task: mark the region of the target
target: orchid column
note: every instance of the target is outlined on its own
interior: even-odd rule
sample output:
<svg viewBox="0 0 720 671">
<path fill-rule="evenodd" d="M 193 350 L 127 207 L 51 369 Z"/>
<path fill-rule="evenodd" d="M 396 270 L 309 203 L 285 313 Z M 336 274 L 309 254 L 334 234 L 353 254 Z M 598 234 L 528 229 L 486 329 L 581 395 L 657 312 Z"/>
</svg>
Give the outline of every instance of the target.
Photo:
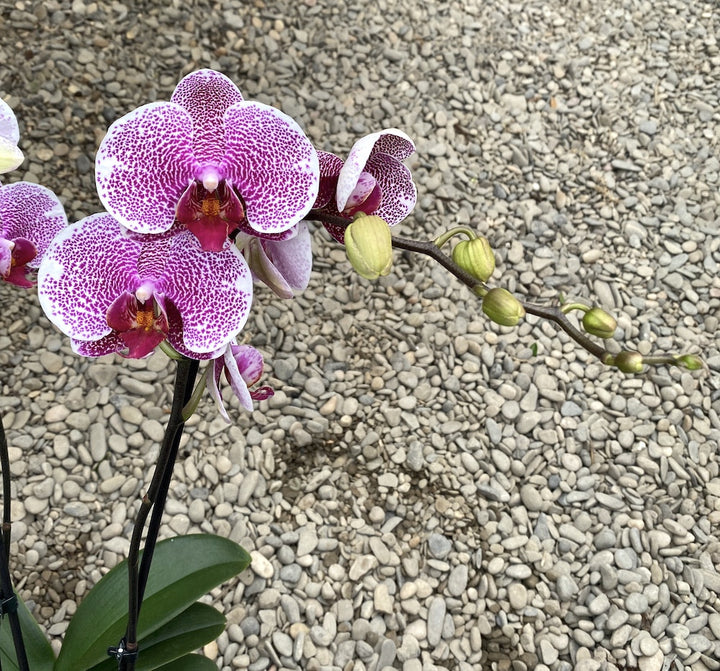
<svg viewBox="0 0 720 671">
<path fill-rule="evenodd" d="M 133 669 L 137 652 L 136 627 L 142 595 L 184 421 L 198 399 L 197 394 L 183 417 L 200 360 L 211 360 L 205 380 L 226 418 L 217 384 L 224 369 L 244 407 L 273 393 L 267 387 L 251 392 L 247 389 L 262 375 L 262 358 L 256 350 L 236 342 L 250 312 L 254 280 L 262 280 L 286 298 L 307 284 L 311 265 L 309 232 L 302 220 L 318 197 L 319 165 L 315 150 L 296 122 L 271 106 L 245 100 L 230 79 L 213 70 L 199 70 L 182 79 L 169 101 L 146 104 L 113 123 L 99 148 L 96 164 L 97 193 L 108 212 L 94 215 L 68 227 L 51 245 L 39 273 L 40 302 L 50 320 L 71 338 L 74 351 L 86 357 L 114 353 L 133 358 L 147 357 L 158 345 L 180 360 L 172 411 L 157 468 L 142 504 L 131 543 L 129 613 L 126 637 L 112 652 L 122 669 Z M 153 508 L 142 564 L 138 571 L 138 554 L 144 523 Z"/>
</svg>

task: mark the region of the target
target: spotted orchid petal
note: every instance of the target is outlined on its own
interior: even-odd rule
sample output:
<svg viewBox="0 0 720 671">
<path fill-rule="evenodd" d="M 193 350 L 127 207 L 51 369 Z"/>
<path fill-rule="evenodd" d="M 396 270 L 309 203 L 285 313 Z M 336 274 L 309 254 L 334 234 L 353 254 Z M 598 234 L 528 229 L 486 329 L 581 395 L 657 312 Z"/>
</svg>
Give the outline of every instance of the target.
<svg viewBox="0 0 720 671">
<path fill-rule="evenodd" d="M 325 208 L 329 206 L 335 207 L 335 197 L 337 186 L 337 180 L 343 165 L 343 160 L 339 157 L 331 153 L 322 151 L 318 151 L 319 166 L 320 176 L 318 196 L 313 206 L 315 208 Z"/>
<path fill-rule="evenodd" d="M 390 226 L 394 226 L 408 216 L 415 206 L 417 198 L 417 190 L 412 178 L 411 171 L 403 164 L 386 154 L 376 153 L 369 158 L 366 167 L 368 173 L 372 175 L 376 181 L 378 189 L 381 195 L 375 208 L 371 210 L 372 214 L 379 216 L 385 220 Z"/>
<path fill-rule="evenodd" d="M 379 154 L 384 154 L 393 158 L 400 165 L 399 161 L 411 155 L 415 149 L 413 142 L 405 133 L 396 129 L 387 129 L 366 136 L 357 141 L 352 148 L 338 176 L 336 203 L 338 211 L 342 212 L 345 208 L 348 200 L 355 189 L 363 171 L 366 171 L 366 165 L 371 156 Z"/>
<path fill-rule="evenodd" d="M 56 195 L 45 187 L 27 182 L 18 182 L 0 186 L 0 237 L 10 240 L 21 238 L 31 241 L 36 249 L 36 256 L 26 264 L 33 268 L 39 267 L 42 257 L 51 241 L 67 224 L 67 218 L 63 207 Z"/>
<path fill-rule="evenodd" d="M 193 128 L 191 115 L 177 103 L 158 102 L 144 105 L 114 122 L 100 145 L 96 158 L 96 181 L 99 198 L 107 210 L 122 224 L 131 230 L 139 233 L 156 234 L 166 231 L 172 226 L 178 201 L 195 176 L 197 165 L 193 152 Z"/>
<path fill-rule="evenodd" d="M 229 343 L 244 326 L 249 315 L 252 298 L 252 277 L 245 261 L 238 249 L 232 246 L 220 252 L 212 253 L 203 252 L 197 239 L 186 231 L 172 237 L 172 245 L 166 257 L 166 269 L 162 282 L 158 286 L 158 293 L 170 300 L 177 309 L 183 325 L 182 342 L 189 350 L 202 354 L 212 352 Z"/>
<path fill-rule="evenodd" d="M 106 336 L 94 341 L 86 341 L 71 339 L 71 349 L 77 354 L 82 356 L 95 358 L 119 352 L 126 346 L 119 334 L 113 332 Z"/>
<path fill-rule="evenodd" d="M 187 76 L 179 83 L 170 102 L 145 105 L 114 123 L 101 144 L 96 161 L 96 179 L 101 202 L 124 226 L 136 232 L 155 234 L 170 230 L 175 215 L 198 236 L 205 250 L 217 251 L 224 246 L 223 231 L 231 234 L 245 223 L 258 234 L 276 234 L 291 228 L 306 215 L 318 195 L 318 155 L 296 122 L 276 109 L 260 103 L 244 101 L 239 91 L 227 77 L 211 70 L 200 70 Z M 228 203 L 232 198 L 241 204 L 240 208 Z M 215 199 L 221 188 L 224 195 Z"/>
<path fill-rule="evenodd" d="M 91 216 L 63 230 L 51 244 L 41 265 L 38 280 L 40 303 L 49 319 L 75 341 L 96 342 L 115 334 L 121 336 L 111 341 L 120 349 L 130 347 L 133 356 L 149 353 L 147 342 L 156 337 L 155 331 L 166 334 L 170 344 L 203 355 L 214 351 L 230 342 L 243 326 L 248 316 L 252 293 L 252 280 L 246 263 L 237 249 L 232 248 L 213 254 L 202 252 L 196 239 L 187 231 L 161 236 L 147 236 L 141 240 L 125 235 L 118 221 L 106 213 Z M 147 328 L 148 334 L 139 345 L 132 329 Z M 127 294 L 137 299 L 137 304 L 130 304 Z M 131 312 L 132 321 L 124 312 Z M 89 345 L 83 351 L 93 351 Z"/>
<path fill-rule="evenodd" d="M 227 148 L 222 172 L 232 183 L 244 200 L 248 224 L 259 233 L 277 233 L 289 229 L 303 218 L 311 208 L 318 195 L 319 169 L 317 153 L 299 125 L 289 116 L 272 107 L 256 102 L 246 101 L 232 105 L 224 116 Z"/>
<path fill-rule="evenodd" d="M 0 99 L 0 174 L 8 172 L 17 168 L 23 162 L 24 158 L 23 154 L 17 146 L 19 141 L 19 129 L 17 120 L 12 110 L 6 102 Z"/>
<path fill-rule="evenodd" d="M 136 261 L 139 254 L 140 244 L 134 240 L 123 236 L 116 220 L 109 214 L 95 214 L 67 227 L 58 235 L 48 249 L 41 265 L 38 277 L 38 287 L 40 303 L 49 319 L 62 331 L 75 340 L 96 341 L 110 334 L 112 330 L 107 322 L 107 311 L 114 300 L 124 293 L 134 292 L 138 284 Z"/>
<path fill-rule="evenodd" d="M 188 75 L 180 81 L 171 97 L 171 102 L 175 103 L 187 111 L 192 121 L 193 133 L 193 150 L 195 158 L 199 164 L 220 164 L 225 154 L 225 130 L 223 117 L 228 109 L 235 103 L 243 101 L 243 97 L 234 83 L 222 73 L 203 68 Z"/>
</svg>

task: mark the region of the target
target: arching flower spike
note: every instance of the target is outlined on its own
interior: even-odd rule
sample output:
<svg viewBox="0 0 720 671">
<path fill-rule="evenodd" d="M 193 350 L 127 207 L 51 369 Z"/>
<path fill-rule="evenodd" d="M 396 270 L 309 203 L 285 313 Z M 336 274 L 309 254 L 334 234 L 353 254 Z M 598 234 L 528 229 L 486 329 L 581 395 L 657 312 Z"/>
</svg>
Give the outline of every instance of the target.
<svg viewBox="0 0 720 671">
<path fill-rule="evenodd" d="M 196 236 L 205 250 L 218 251 L 227 245 L 228 234 L 243 227 L 258 235 L 277 234 L 290 229 L 304 217 L 317 197 L 319 173 L 317 154 L 308 139 L 295 121 L 275 108 L 257 102 L 245 101 L 236 86 L 223 74 L 210 70 L 199 70 L 185 77 L 178 85 L 169 102 L 156 102 L 140 107 L 112 124 L 98 151 L 96 162 L 96 179 L 100 201 L 128 229 L 140 233 L 157 234 L 169 230 L 176 218 Z"/>
<path fill-rule="evenodd" d="M 345 162 L 333 154 L 318 151 L 320 166 L 320 191 L 314 207 L 350 219 L 359 212 L 381 216 L 391 227 L 403 220 L 414 208 L 417 197 L 417 191 L 408 168 L 401 162 L 416 151 L 413 142 L 405 133 L 396 129 L 386 129 L 361 138 L 354 144 Z M 344 241 L 344 228 L 329 224 L 324 225 L 338 242 Z"/>
<path fill-rule="evenodd" d="M 27 277 L 28 270 L 39 267 L 41 260 L 51 241 L 67 224 L 66 216 L 62 205 L 53 192 L 42 186 L 26 182 L 19 182 L 0 186 L 0 278 L 5 281 L 26 288 L 34 285 Z"/>
<path fill-rule="evenodd" d="M 67 228 L 51 243 L 41 265 L 38 278 L 40 303 L 49 319 L 62 331 L 72 338 L 74 351 L 85 356 L 99 356 L 117 351 L 136 359 L 150 354 L 156 345 L 166 339 L 173 348 L 191 358 L 204 359 L 229 343 L 244 326 L 250 309 L 252 294 L 252 279 L 244 259 L 238 250 L 232 246 L 215 254 L 203 252 L 194 236 L 186 231 L 169 235 L 144 236 L 142 240 L 126 235 L 118 222 L 109 213 L 95 214 Z"/>
</svg>

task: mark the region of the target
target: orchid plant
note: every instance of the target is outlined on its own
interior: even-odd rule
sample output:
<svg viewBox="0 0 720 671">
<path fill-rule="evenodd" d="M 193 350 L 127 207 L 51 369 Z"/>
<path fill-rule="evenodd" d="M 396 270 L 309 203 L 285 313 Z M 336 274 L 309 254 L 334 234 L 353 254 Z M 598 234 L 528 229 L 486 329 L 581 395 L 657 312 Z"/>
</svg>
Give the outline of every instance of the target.
<svg viewBox="0 0 720 671">
<path fill-rule="evenodd" d="M 252 410 L 254 400 L 270 398 L 271 387 L 258 385 L 264 369 L 261 353 L 241 340 L 250 313 L 255 283 L 262 283 L 286 300 L 307 287 L 312 265 L 310 221 L 320 221 L 338 243 L 345 244 L 350 262 L 364 277 L 374 278 L 389 272 L 393 247 L 430 255 L 480 297 L 484 314 L 499 324 L 514 326 L 528 313 L 553 321 L 579 344 L 607 364 L 632 374 L 647 364 L 698 368 L 703 364 L 695 355 L 641 355 L 630 351 L 613 353 L 591 337 L 610 338 L 616 329 L 614 319 L 600 308 L 573 303 L 542 306 L 526 302 L 502 288 L 487 285 L 496 267 L 490 243 L 467 228 L 454 228 L 433 240 L 420 242 L 391 235 L 390 230 L 413 212 L 418 192 L 404 161 L 416 151 L 412 140 L 399 129 L 384 129 L 357 140 L 344 161 L 333 153 L 316 150 L 297 122 L 273 107 L 244 99 L 236 85 L 223 74 L 205 68 L 183 77 L 167 102 L 151 102 L 118 119 L 110 127 L 96 154 L 97 193 L 105 210 L 69 225 L 58 198 L 42 186 L 21 182 L 0 186 L 0 277 L 19 287 L 33 287 L 30 273 L 36 271 L 40 304 L 50 321 L 70 338 L 73 351 L 88 358 L 116 353 L 129 358 L 147 358 L 158 346 L 178 362 L 173 407 L 153 478 L 138 513 L 126 567 L 111 572 L 95 589 L 105 593 L 127 590 L 127 609 L 106 614 L 92 593 L 80 607 L 75 620 L 96 625 L 90 641 L 84 626 L 71 624 L 58 659 L 42 645 L 30 617 L 21 607 L 12 624 L 15 658 L 0 644 L 0 653 L 15 669 L 27 669 L 29 656 L 39 669 L 134 668 L 141 648 L 151 661 L 142 668 L 160 668 L 177 657 L 202 669 L 204 662 L 187 655 L 217 633 L 215 625 L 192 629 L 189 612 L 207 624 L 215 615 L 198 616 L 194 598 L 249 563 L 247 554 L 216 539 L 190 542 L 188 566 L 211 578 L 192 581 L 181 571 L 168 583 L 149 571 L 154 552 L 161 563 L 169 561 L 165 545 L 155 543 L 184 423 L 195 410 L 207 388 L 224 420 L 231 421 L 219 387 L 224 376 L 243 409 Z M 17 122 L 9 107 L 0 101 L 0 172 L 11 171 L 22 163 Z M 7 563 L 0 567 L 3 600 L 12 600 Z M 459 235 L 468 239 L 457 242 L 451 259 L 440 248 Z M 224 570 L 206 559 L 209 551 L 223 556 Z M 155 598 L 164 588 L 171 596 L 161 608 Z M 579 326 L 567 317 L 573 310 L 584 313 Z M 150 521 L 142 557 L 139 546 L 148 517 Z M 0 553 L 7 560 L 9 537 L 6 533 Z M 143 598 L 152 617 L 139 618 Z M 202 361 L 208 366 L 194 387 Z M 32 642 L 26 655 L 22 633 Z M 112 660 L 102 661 L 107 647 Z"/>
</svg>

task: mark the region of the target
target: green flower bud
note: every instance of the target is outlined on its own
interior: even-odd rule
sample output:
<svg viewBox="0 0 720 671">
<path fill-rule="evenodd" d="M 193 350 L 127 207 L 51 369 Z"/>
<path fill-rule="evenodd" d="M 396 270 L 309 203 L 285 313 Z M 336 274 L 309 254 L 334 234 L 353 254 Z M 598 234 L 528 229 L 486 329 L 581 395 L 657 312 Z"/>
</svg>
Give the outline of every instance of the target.
<svg viewBox="0 0 720 671">
<path fill-rule="evenodd" d="M 643 366 L 643 357 L 639 352 L 631 351 L 622 351 L 614 356 L 612 363 L 621 371 L 629 374 L 642 372 Z"/>
<path fill-rule="evenodd" d="M 495 259 L 493 251 L 488 240 L 481 236 L 471 240 L 464 240 L 456 244 L 453 250 L 452 255 L 453 261 L 460 267 L 474 277 L 484 282 L 488 280 L 494 272 L 495 266 Z"/>
<path fill-rule="evenodd" d="M 678 365 L 688 370 L 694 371 L 703 368 L 703 362 L 701 358 L 695 355 L 687 354 L 685 355 L 680 355 L 675 357 L 675 360 Z"/>
<path fill-rule="evenodd" d="M 506 326 L 515 326 L 526 313 L 522 305 L 510 292 L 503 288 L 493 288 L 488 291 L 483 300 L 482 305 L 483 312 L 495 323 Z"/>
<path fill-rule="evenodd" d="M 370 216 L 358 216 L 345 230 L 345 235 L 344 239 L 348 258 L 354 269 L 363 277 L 370 280 L 389 274 L 392 263 L 392 242 L 390 230 L 388 224 L 379 216 L 372 215 Z"/>
<path fill-rule="evenodd" d="M 590 334 L 604 339 L 611 338 L 614 334 L 617 327 L 617 322 L 612 316 L 603 310 L 595 307 L 585 312 L 582 321 L 584 329 Z"/>
</svg>

